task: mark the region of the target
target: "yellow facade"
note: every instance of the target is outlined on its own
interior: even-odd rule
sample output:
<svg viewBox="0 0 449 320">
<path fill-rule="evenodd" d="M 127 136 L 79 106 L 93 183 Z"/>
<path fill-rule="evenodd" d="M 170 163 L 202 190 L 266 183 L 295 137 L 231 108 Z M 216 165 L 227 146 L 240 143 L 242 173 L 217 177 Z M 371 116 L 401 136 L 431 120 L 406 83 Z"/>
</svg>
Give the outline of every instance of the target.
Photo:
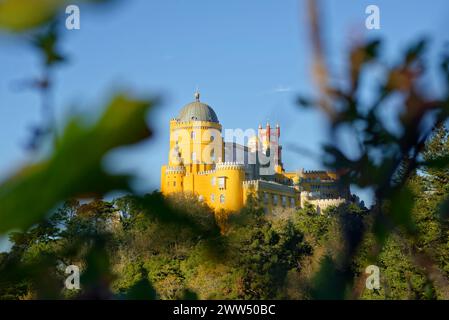
<svg viewBox="0 0 449 320">
<path fill-rule="evenodd" d="M 250 193 L 269 212 L 276 208 L 293 208 L 301 206 L 301 192 L 305 189 L 300 187 L 299 182 L 304 181 L 305 172 L 287 173 L 283 168 L 281 157 L 281 148 L 278 142 L 280 131 L 279 124 L 272 130 L 267 123 L 267 129 L 262 129 L 259 125 L 259 137 L 253 147 L 257 148 L 258 142 L 262 147 L 262 152 L 266 152 L 269 147 L 274 148 L 274 171 L 270 176 L 258 177 L 254 179 L 249 179 L 246 172 L 247 164 L 230 161 L 225 161 L 225 145 L 222 135 L 222 127 L 213 109 L 199 100 L 199 93 L 195 93 L 195 101 L 185 106 L 181 111 L 178 117 L 170 120 L 170 148 L 167 165 L 161 167 L 161 192 L 166 195 L 180 192 L 193 194 L 201 201 L 206 203 L 217 212 L 235 212 L 240 210 L 245 204 Z M 323 181 L 330 176 L 323 177 Z"/>
<path fill-rule="evenodd" d="M 341 183 L 339 175 L 335 172 L 329 171 L 310 171 L 300 170 L 302 171 L 295 172 L 293 180 L 295 180 L 301 191 L 305 191 L 314 194 L 320 193 L 320 198 L 328 199 L 349 198 L 350 196 L 349 187 Z"/>
</svg>

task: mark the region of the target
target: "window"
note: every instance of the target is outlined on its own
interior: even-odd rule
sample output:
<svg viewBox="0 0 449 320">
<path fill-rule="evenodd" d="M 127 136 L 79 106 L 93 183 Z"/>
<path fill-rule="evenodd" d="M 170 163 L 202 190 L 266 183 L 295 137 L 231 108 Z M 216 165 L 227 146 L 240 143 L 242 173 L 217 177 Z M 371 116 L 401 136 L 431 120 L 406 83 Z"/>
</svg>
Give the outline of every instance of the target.
<svg viewBox="0 0 449 320">
<path fill-rule="evenodd" d="M 278 204 L 278 195 L 273 195 L 273 204 L 276 205 Z"/>
<path fill-rule="evenodd" d="M 286 196 L 282 196 L 282 205 L 285 206 L 287 201 Z"/>
<path fill-rule="evenodd" d="M 224 203 L 225 201 L 225 197 L 222 193 L 220 196 L 220 203 Z"/>
<path fill-rule="evenodd" d="M 226 188 L 225 181 L 225 177 L 219 177 L 218 180 L 218 185 L 219 189 L 224 189 Z"/>
<path fill-rule="evenodd" d="M 210 153 L 210 157 L 211 161 L 215 161 L 215 151 L 213 148 Z"/>
<path fill-rule="evenodd" d="M 268 194 L 265 192 L 264 191 L 263 197 L 264 203 L 267 204 L 268 204 Z"/>
<path fill-rule="evenodd" d="M 211 180 L 211 185 L 214 186 L 215 186 L 216 182 L 216 181 L 215 177 L 212 177 Z"/>
<path fill-rule="evenodd" d="M 196 136 L 196 132 L 194 131 L 192 131 L 191 134 L 191 139 L 194 140 L 195 140 Z"/>
<path fill-rule="evenodd" d="M 214 202 L 215 200 L 215 195 L 213 194 L 211 194 L 210 199 L 211 197 L 211 202 Z"/>
<path fill-rule="evenodd" d="M 211 135 L 210 138 L 211 143 L 213 140 L 214 142 L 214 138 L 215 139 L 213 135 Z"/>
<path fill-rule="evenodd" d="M 292 197 L 290 200 L 290 204 L 293 209 L 295 206 L 295 199 Z"/>
<path fill-rule="evenodd" d="M 176 186 L 176 181 L 174 181 L 173 184 L 173 186 Z"/>
<path fill-rule="evenodd" d="M 196 152 L 192 152 L 191 158 L 192 162 L 196 161 Z"/>
</svg>

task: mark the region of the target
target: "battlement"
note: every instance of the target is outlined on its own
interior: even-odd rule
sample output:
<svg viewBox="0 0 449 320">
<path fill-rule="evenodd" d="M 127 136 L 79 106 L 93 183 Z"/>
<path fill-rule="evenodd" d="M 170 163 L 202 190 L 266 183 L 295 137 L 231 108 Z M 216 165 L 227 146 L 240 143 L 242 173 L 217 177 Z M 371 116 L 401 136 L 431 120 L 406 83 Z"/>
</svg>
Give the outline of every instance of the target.
<svg viewBox="0 0 449 320">
<path fill-rule="evenodd" d="M 213 174 L 217 171 L 215 170 L 206 170 L 204 171 L 200 171 L 196 173 L 199 175 L 206 175 Z"/>
<path fill-rule="evenodd" d="M 338 206 L 347 202 L 347 200 L 339 197 L 339 198 L 319 199 L 303 199 L 307 202 L 315 206 L 316 206 L 317 212 L 319 214 L 321 214 L 323 209 L 324 210 L 329 207 L 334 206 L 338 207 Z"/>
<path fill-rule="evenodd" d="M 221 163 L 217 163 L 216 166 L 216 170 L 244 170 L 244 164 L 239 162 L 223 162 Z"/>
<path fill-rule="evenodd" d="M 310 199 L 310 202 L 311 200 L 313 204 L 320 205 L 327 205 L 325 206 L 340 204 L 346 202 L 346 199 L 340 197 L 338 198 L 319 199 Z"/>
<path fill-rule="evenodd" d="M 189 127 L 195 128 L 208 129 L 212 127 L 213 128 L 220 129 L 221 125 L 218 123 L 210 121 L 192 120 L 186 121 L 182 121 L 178 119 L 174 118 L 173 117 L 170 121 L 175 128 L 191 128 Z"/>
<path fill-rule="evenodd" d="M 332 170 L 304 170 L 304 168 L 296 172 L 300 175 L 330 175 L 332 176 L 336 174 L 336 172 Z"/>
<path fill-rule="evenodd" d="M 328 172 L 324 170 L 304 170 L 304 168 L 301 172 L 301 173 L 308 174 L 327 174 Z"/>
<path fill-rule="evenodd" d="M 185 174 L 186 170 L 184 166 L 168 166 L 166 169 L 166 173 L 169 174 Z"/>
<path fill-rule="evenodd" d="M 243 185 L 257 185 L 259 180 L 245 180 L 247 181 L 243 181 Z"/>
</svg>

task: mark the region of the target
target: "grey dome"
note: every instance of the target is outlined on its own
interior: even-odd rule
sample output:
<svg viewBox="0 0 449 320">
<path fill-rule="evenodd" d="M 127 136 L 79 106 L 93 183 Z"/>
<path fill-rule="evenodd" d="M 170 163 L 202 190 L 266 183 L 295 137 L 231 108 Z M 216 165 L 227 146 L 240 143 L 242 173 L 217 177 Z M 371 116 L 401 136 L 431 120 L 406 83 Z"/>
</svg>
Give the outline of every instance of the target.
<svg viewBox="0 0 449 320">
<path fill-rule="evenodd" d="M 198 91 L 195 95 L 196 101 L 190 103 L 183 107 L 180 112 L 178 118 L 179 121 L 206 121 L 219 123 L 218 118 L 215 112 L 210 106 L 199 101 L 199 95 Z"/>
</svg>

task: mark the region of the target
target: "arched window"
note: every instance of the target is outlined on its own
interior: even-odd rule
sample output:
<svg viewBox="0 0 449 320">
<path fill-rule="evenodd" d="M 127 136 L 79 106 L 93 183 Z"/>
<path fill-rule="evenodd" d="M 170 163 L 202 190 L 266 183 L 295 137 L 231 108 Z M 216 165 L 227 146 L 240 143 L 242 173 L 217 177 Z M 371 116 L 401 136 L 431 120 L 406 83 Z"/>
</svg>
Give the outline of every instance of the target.
<svg viewBox="0 0 449 320">
<path fill-rule="evenodd" d="M 215 161 L 215 151 L 213 148 L 210 153 L 210 157 L 211 161 Z"/>
<path fill-rule="evenodd" d="M 225 202 L 225 198 L 224 194 L 221 194 L 220 197 L 220 203 L 224 203 Z"/>
</svg>

